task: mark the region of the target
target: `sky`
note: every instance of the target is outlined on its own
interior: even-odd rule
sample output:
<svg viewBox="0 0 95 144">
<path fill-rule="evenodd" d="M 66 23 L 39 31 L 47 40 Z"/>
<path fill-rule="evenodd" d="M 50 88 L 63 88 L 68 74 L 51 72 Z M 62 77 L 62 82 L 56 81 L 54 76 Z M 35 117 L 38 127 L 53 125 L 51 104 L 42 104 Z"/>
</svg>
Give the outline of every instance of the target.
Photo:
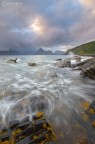
<svg viewBox="0 0 95 144">
<path fill-rule="evenodd" d="M 18 51 L 25 51 L 39 48 L 43 48 L 53 50 L 63 50 L 63 51 L 81 44 L 84 43 L 95 40 L 95 0 L 0 0 L 0 50 L 5 50 L 14 49 Z"/>
</svg>

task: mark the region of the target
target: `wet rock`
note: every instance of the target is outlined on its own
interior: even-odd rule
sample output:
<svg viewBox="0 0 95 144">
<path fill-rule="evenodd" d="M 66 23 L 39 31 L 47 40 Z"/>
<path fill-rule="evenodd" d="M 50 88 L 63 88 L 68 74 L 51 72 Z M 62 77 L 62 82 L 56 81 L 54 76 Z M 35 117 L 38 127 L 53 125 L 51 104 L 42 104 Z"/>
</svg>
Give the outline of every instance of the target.
<svg viewBox="0 0 95 144">
<path fill-rule="evenodd" d="M 23 119 L 22 119 L 21 123 L 29 121 L 29 117 L 30 116 L 26 117 Z"/>
<path fill-rule="evenodd" d="M 57 74 L 52 72 L 53 73 L 49 73 L 49 77 L 55 78 L 56 76 L 57 78 Z"/>
<path fill-rule="evenodd" d="M 88 110 L 88 114 L 91 121 L 93 127 L 95 127 L 95 101 L 93 101 L 89 107 Z"/>
<path fill-rule="evenodd" d="M 12 129 L 13 129 L 17 127 L 20 123 L 18 120 L 13 120 L 15 121 L 10 122 L 9 126 L 11 130 Z"/>
<path fill-rule="evenodd" d="M 55 64 L 57 67 L 62 68 L 71 67 L 71 61 L 59 61 L 61 62 L 56 62 Z"/>
<path fill-rule="evenodd" d="M 82 67 L 82 66 L 90 61 L 91 61 L 95 58 L 90 58 L 92 59 L 88 59 L 81 62 L 75 63 L 77 64 L 72 64 L 71 67 L 74 68 L 79 66 Z"/>
<path fill-rule="evenodd" d="M 17 58 L 13 59 L 10 59 L 6 62 L 9 63 L 13 64 L 17 63 Z"/>
<path fill-rule="evenodd" d="M 62 58 L 58 58 L 58 59 L 55 60 L 57 61 L 62 61 Z"/>
<path fill-rule="evenodd" d="M 31 124 L 31 121 L 26 121 L 28 122 L 24 122 L 18 125 L 17 128 L 18 129 L 24 130 L 26 128 Z"/>
<path fill-rule="evenodd" d="M 83 138 L 85 139 L 79 144 L 88 144 L 88 142 L 87 138 Z"/>
<path fill-rule="evenodd" d="M 95 112 L 95 101 L 93 101 L 90 106 L 89 108 L 94 110 Z"/>
<path fill-rule="evenodd" d="M 83 74 L 87 77 L 91 79 L 95 80 L 95 58 L 90 60 L 89 60 L 82 66 L 81 71 L 82 73 L 80 74 Z"/>
<path fill-rule="evenodd" d="M 42 112 L 40 112 L 33 116 L 33 118 L 31 122 L 30 120 L 29 122 L 28 117 L 24 119 L 23 120 L 18 126 L 17 123 L 19 122 L 14 120 L 14 121 L 10 123 L 10 126 L 7 131 L 6 129 L 4 133 L 4 131 L 3 129 L 0 133 L 0 144 L 5 144 L 3 143 L 11 144 L 9 143 L 22 144 L 37 144 L 41 143 L 45 144 L 50 142 L 52 143 L 55 139 L 55 137 L 50 124 L 48 123 L 44 117 Z M 14 128 L 15 129 L 10 129 L 10 128 Z"/>
<path fill-rule="evenodd" d="M 32 110 L 33 112 L 38 111 L 44 111 L 48 109 L 48 105 L 47 101 L 43 100 L 44 101 L 38 101 L 34 104 L 32 106 Z"/>
<path fill-rule="evenodd" d="M 36 66 L 38 64 L 31 62 L 30 63 L 29 61 L 28 66 Z"/>
<path fill-rule="evenodd" d="M 79 56 L 75 56 L 74 59 L 79 62 L 81 61 L 81 57 Z"/>
<path fill-rule="evenodd" d="M 46 139 L 46 135 L 50 134 L 49 133 L 48 131 L 44 132 L 43 132 L 39 137 L 38 139 L 35 135 L 34 141 L 33 139 L 30 144 L 36 144 L 44 142 L 42 143 L 45 144 L 49 141 L 47 140 Z"/>
<path fill-rule="evenodd" d="M 37 115 L 33 115 L 32 117 L 33 121 L 40 119 L 44 118 L 43 117 L 43 113 L 39 112 L 41 113 Z"/>
<path fill-rule="evenodd" d="M 1 142 L 4 142 L 9 140 L 9 135 L 7 134 L 0 137 Z"/>
<path fill-rule="evenodd" d="M 76 67 L 71 70 L 81 70 L 81 69 L 80 65 L 79 67 Z"/>
<path fill-rule="evenodd" d="M 19 142 L 21 139 L 20 140 L 21 136 L 23 140 L 24 138 L 29 136 L 34 133 L 35 133 L 34 127 L 32 126 L 31 126 L 27 128 L 20 133 L 21 134 L 16 135 L 15 140 L 16 138 L 16 142 Z"/>
<path fill-rule="evenodd" d="M 48 104 L 47 98 L 46 100 L 43 96 L 35 97 L 37 96 L 30 98 L 31 106 L 31 110 L 34 112 L 40 111 L 45 112 L 47 111 L 49 107 L 49 102 Z"/>
</svg>

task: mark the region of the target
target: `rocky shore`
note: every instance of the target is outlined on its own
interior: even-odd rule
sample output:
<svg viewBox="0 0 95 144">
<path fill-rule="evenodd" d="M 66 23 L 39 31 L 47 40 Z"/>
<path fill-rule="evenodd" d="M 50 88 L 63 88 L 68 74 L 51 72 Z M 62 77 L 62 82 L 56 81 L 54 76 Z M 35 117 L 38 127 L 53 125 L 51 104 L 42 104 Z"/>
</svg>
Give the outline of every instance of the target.
<svg viewBox="0 0 95 144">
<path fill-rule="evenodd" d="M 81 71 L 80 74 L 85 76 L 91 79 L 95 80 L 95 58 L 88 59 L 83 61 L 81 61 L 81 57 L 77 57 L 79 56 L 75 57 L 74 58 L 75 61 L 76 59 L 76 63 L 74 64 L 72 64 L 71 60 L 67 60 L 63 61 L 62 59 L 57 59 L 57 63 L 56 61 L 55 65 L 60 68 L 64 68 L 68 67 L 73 69 L 74 70 L 80 70 Z"/>
<path fill-rule="evenodd" d="M 3 58 L 1 65 L 4 70 L 3 72 L 1 71 L 2 76 L 6 70 L 6 75 L 3 76 L 2 84 L 5 80 L 5 86 L 1 92 L 1 104 L 0 102 L 1 108 L 1 126 L 0 139 L 1 139 L 0 143 L 3 144 L 7 143 L 8 144 L 15 142 L 14 144 L 28 144 L 27 142 L 35 144 L 39 143 L 48 144 L 54 144 L 57 142 L 53 142 L 49 134 L 49 140 L 47 143 L 42 141 L 47 139 L 44 138 L 47 134 L 47 128 L 45 130 L 41 127 L 46 123 L 49 125 L 48 129 L 53 127 L 59 144 L 64 144 L 62 143 L 70 144 L 70 143 L 74 144 L 78 143 L 79 144 L 94 144 L 95 138 L 94 140 L 95 128 L 95 108 L 94 96 L 95 90 L 94 92 L 95 68 L 95 58 L 75 56 L 69 57 L 70 56 L 65 57 L 53 57 L 50 59 L 44 56 L 44 60 L 40 58 L 36 60 L 34 57 L 23 58 L 17 59 L 17 64 L 14 62 L 15 58 L 11 59 L 12 62 L 6 63 L 6 62 L 9 57 L 7 59 Z M 44 117 L 40 119 L 34 120 L 36 118 L 32 118 L 32 114 L 34 114 L 39 111 L 44 112 L 47 117 Z M 3 113 L 7 111 L 7 104 L 9 104 L 9 110 L 4 120 Z M 8 122 L 8 128 L 2 129 L 2 124 L 5 119 L 5 123 L 5 128 Z M 84 101 L 84 109 L 81 109 L 81 105 Z M 8 81 L 8 84 L 6 84 L 8 78 L 9 81 L 11 77 L 11 82 Z M 48 120 L 52 123 L 51 127 Z M 38 131 L 35 131 L 36 126 Z M 49 133 L 52 135 L 52 131 Z M 11 104 L 12 102 L 15 102 L 11 105 Z M 91 134 L 93 136 L 90 138 Z M 13 130 L 10 128 L 13 127 Z M 89 118 L 88 120 L 85 118 Z"/>
</svg>

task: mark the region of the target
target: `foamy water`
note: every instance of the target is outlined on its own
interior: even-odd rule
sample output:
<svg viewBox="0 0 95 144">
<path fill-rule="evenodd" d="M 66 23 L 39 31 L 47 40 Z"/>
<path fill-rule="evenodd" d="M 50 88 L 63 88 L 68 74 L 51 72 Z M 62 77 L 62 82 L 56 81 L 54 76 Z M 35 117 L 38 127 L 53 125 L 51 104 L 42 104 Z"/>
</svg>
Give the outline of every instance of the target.
<svg viewBox="0 0 95 144">
<path fill-rule="evenodd" d="M 69 144 L 74 144 L 78 141 L 84 137 L 89 137 L 89 144 L 94 144 L 95 131 L 88 120 L 85 121 L 83 118 L 84 112 L 81 106 L 81 102 L 86 101 L 92 102 L 95 98 L 95 82 L 87 78 L 80 77 L 80 71 L 73 71 L 69 68 L 64 68 L 64 69 L 56 67 L 54 63 L 56 59 L 61 57 L 66 60 L 67 56 L 18 56 L 18 64 L 10 64 L 6 63 L 10 56 L 5 57 L 1 56 L 0 59 L 0 128 L 7 127 L 10 121 L 16 119 L 20 120 L 26 116 L 30 116 L 31 120 L 32 115 L 39 111 L 43 111 L 45 114 L 47 119 L 49 119 L 52 123 L 60 144 L 64 142 L 64 143 Z M 33 62 L 37 63 L 37 66 L 31 67 L 26 64 L 29 62 Z M 57 78 L 56 75 L 54 75 L 57 74 Z"/>
</svg>

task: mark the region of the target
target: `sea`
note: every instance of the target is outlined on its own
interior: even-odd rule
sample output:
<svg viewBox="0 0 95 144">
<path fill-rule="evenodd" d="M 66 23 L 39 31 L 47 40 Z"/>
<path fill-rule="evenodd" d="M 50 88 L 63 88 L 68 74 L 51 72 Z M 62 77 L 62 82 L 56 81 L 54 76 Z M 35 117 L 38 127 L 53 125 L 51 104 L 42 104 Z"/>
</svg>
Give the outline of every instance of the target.
<svg viewBox="0 0 95 144">
<path fill-rule="evenodd" d="M 88 139 L 88 144 L 95 144 L 95 128 L 93 128 L 88 116 L 82 106 L 83 103 L 87 102 L 91 103 L 95 98 L 95 81 L 88 78 L 82 76 L 78 70 L 74 70 L 71 68 L 59 68 L 55 65 L 56 59 L 61 58 L 65 60 L 74 56 L 55 55 L 57 56 L 41 55 L 36 56 L 0 56 L 0 129 L 7 128 L 11 120 L 21 120 L 25 117 L 29 116 L 31 120 L 33 115 L 39 111 L 43 112 L 46 118 L 51 124 L 57 139 L 57 144 L 80 144 L 84 139 Z M 6 62 L 11 58 L 17 58 L 17 64 L 11 64 Z M 28 62 L 33 62 L 37 64 L 36 66 L 28 66 Z M 82 57 L 82 60 L 87 59 L 87 57 Z"/>
</svg>

